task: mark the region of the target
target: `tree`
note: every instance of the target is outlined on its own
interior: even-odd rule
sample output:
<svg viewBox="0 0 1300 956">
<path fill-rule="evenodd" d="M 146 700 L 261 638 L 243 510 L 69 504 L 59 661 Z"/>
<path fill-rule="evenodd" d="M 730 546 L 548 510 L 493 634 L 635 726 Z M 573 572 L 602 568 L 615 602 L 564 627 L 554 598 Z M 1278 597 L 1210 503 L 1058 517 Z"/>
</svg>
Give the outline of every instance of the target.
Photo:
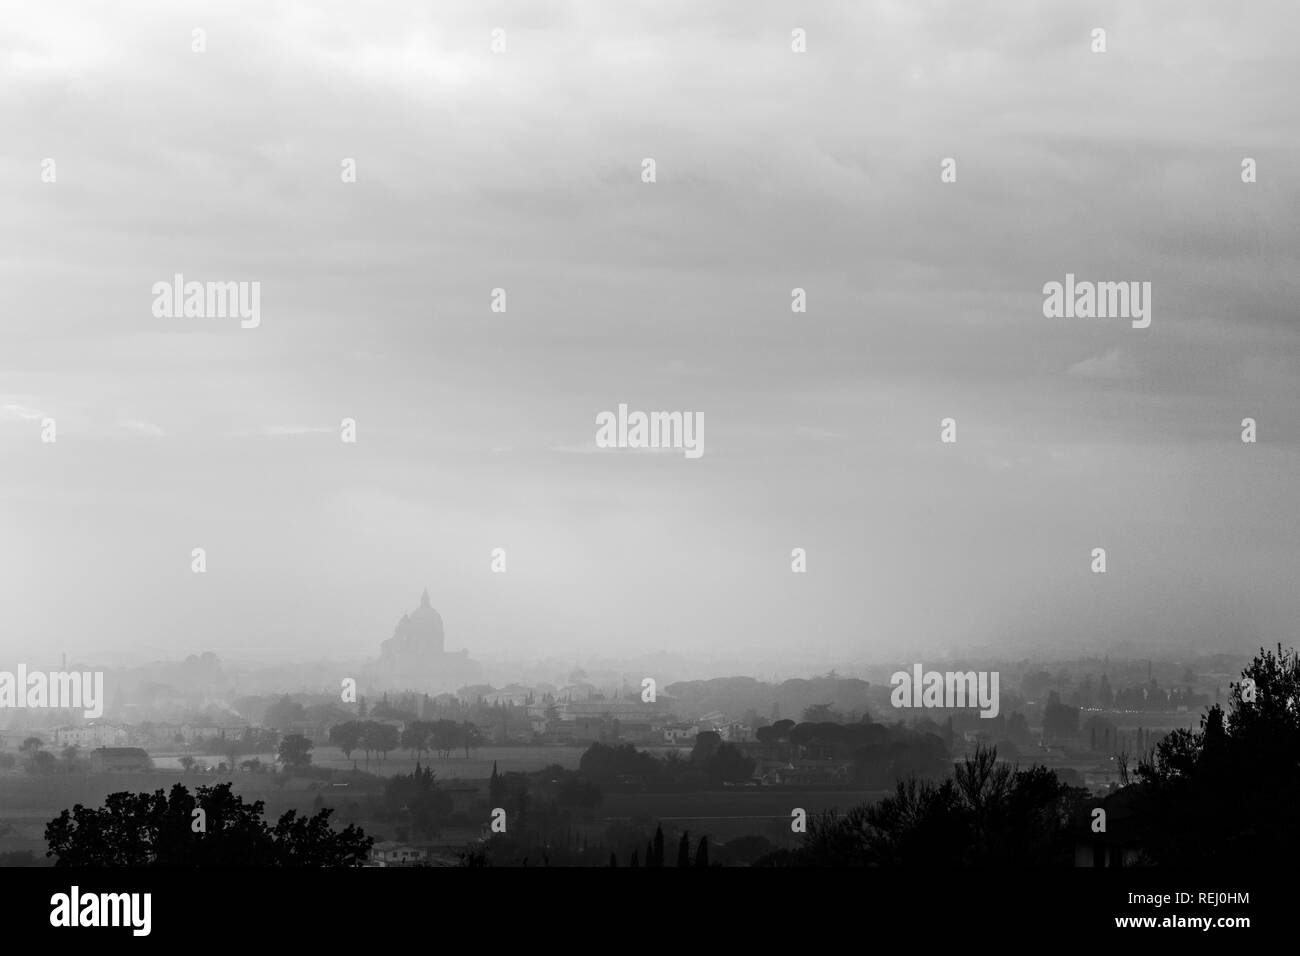
<svg viewBox="0 0 1300 956">
<path fill-rule="evenodd" d="M 295 724 L 306 719 L 305 707 L 300 703 L 293 701 L 287 694 L 269 708 L 263 721 L 264 725 L 278 730 L 283 733 L 290 732 Z"/>
<path fill-rule="evenodd" d="M 677 868 L 690 867 L 691 863 L 691 859 L 689 839 L 689 833 L 687 831 L 683 833 L 679 843 L 677 863 Z"/>
<path fill-rule="evenodd" d="M 329 740 L 331 744 L 340 748 L 347 759 L 351 759 L 352 752 L 358 748 L 362 734 L 362 724 L 358 721 L 348 721 L 343 723 L 332 726 L 329 732 Z"/>
<path fill-rule="evenodd" d="M 811 705 L 803 712 L 802 721 L 806 723 L 843 723 L 843 714 L 837 711 L 828 703 Z"/>
<path fill-rule="evenodd" d="M 418 761 L 420 756 L 428 749 L 431 731 L 431 726 L 426 722 L 417 720 L 408 723 L 401 733 L 400 745 L 411 752 L 412 756 Z"/>
<path fill-rule="evenodd" d="M 190 755 L 182 755 L 179 760 L 183 773 L 187 774 L 192 771 L 196 762 L 195 758 Z"/>
<path fill-rule="evenodd" d="M 441 754 L 444 759 L 449 758 L 451 751 L 461 744 L 464 734 L 463 730 L 454 721 L 447 719 L 440 719 L 432 723 L 430 736 L 434 750 Z"/>
<path fill-rule="evenodd" d="M 1048 702 L 1044 710 L 1044 735 L 1048 737 L 1072 737 L 1078 732 L 1079 708 L 1062 704 L 1056 691 L 1052 691 L 1049 695 Z"/>
<path fill-rule="evenodd" d="M 1068 865 L 1072 859 L 1076 832 L 1070 823 L 1083 804 L 1087 793 L 1065 786 L 1052 772 L 1041 767 L 1019 770 L 997 760 L 996 749 L 980 747 L 955 768 L 953 775 L 939 784 L 913 777 L 898 782 L 894 795 L 871 805 L 855 806 L 842 816 L 829 812 L 810 818 L 802 846 L 794 852 L 779 851 L 763 860 L 797 866 L 864 866 L 948 868 L 979 866 L 1031 867 Z"/>
<path fill-rule="evenodd" d="M 651 754 L 637 750 L 631 743 L 616 746 L 594 743 L 583 753 L 579 763 L 579 771 L 590 779 L 600 782 L 608 782 L 620 778 L 639 778 L 646 779 L 658 777 L 664 769 L 664 765 Z"/>
<path fill-rule="evenodd" d="M 1097 702 L 1104 708 L 1110 708 L 1114 702 L 1114 694 L 1107 675 L 1103 674 L 1099 682 L 1097 696 Z"/>
<path fill-rule="evenodd" d="M 466 759 L 469 759 L 471 748 L 475 748 L 479 746 L 481 742 L 481 736 L 477 728 L 468 721 L 464 721 L 461 726 L 462 741 Z"/>
<path fill-rule="evenodd" d="M 1180 728 L 1158 741 L 1149 757 L 1139 760 L 1134 787 L 1124 789 L 1140 822 L 1141 851 L 1147 860 L 1159 865 L 1236 866 L 1263 869 L 1289 863 L 1300 850 L 1300 824 L 1294 810 L 1300 802 L 1300 663 L 1295 648 L 1284 650 L 1279 643 L 1275 652 L 1262 650 L 1242 672 L 1242 681 L 1231 685 L 1227 713 L 1216 703 L 1202 716 L 1199 732 Z"/>
<path fill-rule="evenodd" d="M 438 834 L 442 823 L 453 807 L 451 796 L 440 790 L 435 772 L 428 768 L 422 768 L 417 764 L 412 774 L 392 776 L 385 784 L 383 802 L 386 813 L 392 818 L 405 814 L 411 832 L 426 839 L 434 839 Z"/>
<path fill-rule="evenodd" d="M 701 731 L 697 734 L 695 744 L 690 755 L 691 762 L 698 765 L 706 764 L 722 745 L 721 736 L 717 731 Z"/>
<path fill-rule="evenodd" d="M 323 809 L 313 817 L 298 817 L 296 811 L 287 811 L 272 829 L 263 818 L 263 801 L 247 804 L 231 791 L 231 783 L 198 788 L 193 795 L 178 782 L 169 793 L 110 793 L 102 808 L 88 808 L 79 804 L 50 822 L 44 831 L 49 853 L 61 867 L 128 867 L 151 866 L 180 867 L 280 866 L 340 867 L 364 863 L 373 840 L 354 825 L 338 832 L 329 825 L 330 809 Z M 204 811 L 205 831 L 197 833 L 192 829 L 196 808 Z"/>
<path fill-rule="evenodd" d="M 501 805 L 505 796 L 505 788 L 504 783 L 497 770 L 497 762 L 494 760 L 491 776 L 489 782 L 489 799 L 494 808 Z"/>
<path fill-rule="evenodd" d="M 1007 723 L 1006 731 L 1008 739 L 1019 746 L 1031 743 L 1033 738 L 1026 718 L 1024 714 L 1017 711 L 1012 713 Z"/>
<path fill-rule="evenodd" d="M 39 737 L 33 736 L 29 736 L 23 740 L 19 748 L 19 753 L 29 756 L 41 750 L 44 746 L 43 742 Z"/>
<path fill-rule="evenodd" d="M 292 734 L 285 737 L 281 742 L 278 753 L 278 757 L 282 765 L 288 770 L 301 770 L 311 765 L 312 742 L 304 736 L 299 734 Z"/>
<path fill-rule="evenodd" d="M 697 849 L 694 865 L 698 868 L 707 868 L 709 865 L 709 856 L 707 836 L 702 836 Z"/>
<path fill-rule="evenodd" d="M 381 754 L 380 762 L 387 757 L 388 753 L 399 746 L 400 738 L 398 729 L 394 725 L 368 721 L 363 725 L 362 744 L 368 755 L 372 751 Z"/>
<path fill-rule="evenodd" d="M 245 752 L 245 744 L 241 738 L 232 736 L 227 737 L 223 736 L 220 745 L 220 753 L 228 758 L 228 767 L 232 772 L 237 765 L 239 756 Z"/>
<path fill-rule="evenodd" d="M 650 865 L 657 867 L 662 867 L 664 860 L 664 837 L 661 825 L 657 826 L 655 835 L 653 839 L 653 845 L 654 861 Z"/>
<path fill-rule="evenodd" d="M 35 775 L 46 775 L 54 773 L 57 767 L 57 762 L 54 755 L 44 750 L 38 750 L 29 757 L 27 768 L 28 772 Z"/>
<path fill-rule="evenodd" d="M 733 744 L 723 743 L 707 762 L 705 768 L 710 777 L 718 782 L 733 783 L 743 783 L 752 777 L 757 762 L 746 756 Z"/>
<path fill-rule="evenodd" d="M 632 853 L 631 859 L 629 865 L 632 868 L 639 868 L 640 864 L 639 863 L 638 852 L 635 848 Z"/>
</svg>

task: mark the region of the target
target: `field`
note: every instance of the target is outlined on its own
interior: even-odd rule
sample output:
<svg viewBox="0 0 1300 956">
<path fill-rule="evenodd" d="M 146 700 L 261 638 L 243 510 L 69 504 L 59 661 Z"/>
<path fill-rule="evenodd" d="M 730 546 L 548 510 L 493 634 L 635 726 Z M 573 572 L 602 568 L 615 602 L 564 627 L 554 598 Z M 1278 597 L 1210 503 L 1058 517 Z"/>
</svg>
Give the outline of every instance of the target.
<svg viewBox="0 0 1300 956">
<path fill-rule="evenodd" d="M 568 769 L 576 769 L 584 748 L 557 746 L 548 747 L 515 745 L 475 748 L 467 759 L 463 750 L 455 751 L 446 759 L 427 754 L 420 756 L 421 765 L 433 768 L 439 777 L 472 780 L 489 779 L 495 761 L 500 771 L 535 771 L 552 764 L 558 764 Z M 367 765 L 364 754 L 354 751 L 350 759 L 339 748 L 328 745 L 318 745 L 312 749 L 312 765 L 335 770 L 356 769 L 382 776 L 411 773 L 417 761 L 406 751 L 392 751 L 381 763 L 375 754 Z M 214 767 L 229 760 L 226 755 L 170 751 L 150 752 L 156 769 L 180 772 L 180 756 L 188 754 L 197 761 Z M 239 762 L 256 757 L 266 763 L 272 762 L 274 754 L 240 754 Z"/>
<path fill-rule="evenodd" d="M 552 764 L 558 764 L 567 769 L 576 769 L 585 748 L 560 746 L 518 746 L 481 747 L 470 751 L 470 757 L 466 758 L 463 750 L 453 751 L 450 758 L 443 759 L 426 754 L 420 758 L 421 765 L 431 767 L 440 779 L 455 778 L 467 780 L 484 780 L 490 778 L 494 761 L 498 766 L 499 772 L 514 771 L 532 772 Z M 341 770 L 350 770 L 354 764 L 359 769 L 385 776 L 411 772 L 417 762 L 405 751 L 393 752 L 380 764 L 373 760 L 367 768 L 363 755 L 355 752 L 350 760 L 335 746 L 318 746 L 312 750 L 312 765 Z"/>
<path fill-rule="evenodd" d="M 767 836 L 777 843 L 790 842 L 792 810 L 802 808 L 810 818 L 825 810 L 845 811 L 859 804 L 876 802 L 890 791 L 747 788 L 735 790 L 654 794 L 632 793 L 607 793 L 598 810 L 599 825 L 606 826 L 616 821 L 634 821 L 647 818 L 676 828 L 725 840 L 751 834 Z"/>
<path fill-rule="evenodd" d="M 266 818 L 273 821 L 288 809 L 312 814 L 319 795 L 325 805 L 341 812 L 365 795 L 356 787 L 344 791 L 316 790 L 304 779 L 282 787 L 283 777 L 257 774 L 182 774 L 175 753 L 154 755 L 158 769 L 151 773 L 29 775 L 21 772 L 0 775 L 0 853 L 31 850 L 40 862 L 45 862 L 44 826 L 64 809 L 78 803 L 100 807 L 109 793 L 125 790 L 136 792 L 166 790 L 179 781 L 191 789 L 232 779 L 235 791 L 249 801 L 264 800 Z M 765 835 L 777 843 L 789 844 L 791 811 L 802 807 L 810 817 L 825 809 L 844 809 L 881 798 L 882 791 L 747 789 L 681 793 L 606 793 L 592 820 L 574 829 L 596 844 L 612 826 L 662 821 L 666 830 L 686 830 L 722 841 L 749 834 Z M 576 769 L 583 750 L 577 747 L 502 746 L 477 748 L 467 759 L 462 752 L 447 759 L 421 759 L 445 781 L 474 781 L 481 785 L 490 777 L 494 761 L 500 772 L 534 771 L 553 764 Z M 314 765 L 349 771 L 354 764 L 336 748 L 326 746 L 313 750 Z M 370 771 L 384 776 L 409 772 L 415 762 L 405 752 L 391 754 L 381 766 L 372 761 Z M 477 827 L 444 830 L 441 839 L 451 846 L 462 846 L 478 836 Z M 392 825 L 363 820 L 356 821 L 376 839 L 393 839 Z M 365 769 L 365 758 L 356 758 L 357 769 Z M 200 758 L 213 765 L 225 758 Z"/>
</svg>

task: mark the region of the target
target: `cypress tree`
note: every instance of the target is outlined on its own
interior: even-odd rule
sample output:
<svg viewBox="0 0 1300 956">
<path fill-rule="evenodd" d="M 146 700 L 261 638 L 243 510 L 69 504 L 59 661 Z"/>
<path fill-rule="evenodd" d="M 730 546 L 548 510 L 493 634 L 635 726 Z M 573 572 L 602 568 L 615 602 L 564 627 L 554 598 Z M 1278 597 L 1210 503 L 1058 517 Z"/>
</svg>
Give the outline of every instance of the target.
<svg viewBox="0 0 1300 956">
<path fill-rule="evenodd" d="M 698 868 L 707 868 L 709 864 L 707 836 L 703 836 L 700 841 L 696 853 L 694 866 Z"/>
<path fill-rule="evenodd" d="M 615 853 L 611 850 L 608 867 L 615 868 L 618 866 L 616 857 Z"/>
<path fill-rule="evenodd" d="M 645 865 L 647 868 L 654 866 L 654 858 L 652 844 L 648 839 L 646 849 L 646 855 L 645 857 L 646 861 Z"/>
<path fill-rule="evenodd" d="M 639 868 L 639 862 L 638 851 L 634 848 L 631 858 L 629 866 L 632 868 Z"/>
<path fill-rule="evenodd" d="M 658 867 L 663 867 L 664 863 L 664 837 L 662 827 L 658 825 L 654 839 L 654 862 L 652 865 Z"/>
<path fill-rule="evenodd" d="M 679 842 L 679 846 L 677 862 L 677 868 L 688 867 L 691 865 L 691 858 L 689 840 L 689 832 L 684 832 Z"/>
</svg>

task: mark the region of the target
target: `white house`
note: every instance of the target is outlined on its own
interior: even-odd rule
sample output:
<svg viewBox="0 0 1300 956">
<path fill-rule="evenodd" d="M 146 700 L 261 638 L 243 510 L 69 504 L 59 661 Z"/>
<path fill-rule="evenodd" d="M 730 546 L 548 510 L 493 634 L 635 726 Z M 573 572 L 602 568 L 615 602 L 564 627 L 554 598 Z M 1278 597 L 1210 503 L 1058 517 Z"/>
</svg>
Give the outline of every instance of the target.
<svg viewBox="0 0 1300 956">
<path fill-rule="evenodd" d="M 370 854 L 371 865 L 381 867 L 416 866 L 427 862 L 427 852 L 423 849 L 393 841 L 383 841 L 373 845 Z"/>
</svg>

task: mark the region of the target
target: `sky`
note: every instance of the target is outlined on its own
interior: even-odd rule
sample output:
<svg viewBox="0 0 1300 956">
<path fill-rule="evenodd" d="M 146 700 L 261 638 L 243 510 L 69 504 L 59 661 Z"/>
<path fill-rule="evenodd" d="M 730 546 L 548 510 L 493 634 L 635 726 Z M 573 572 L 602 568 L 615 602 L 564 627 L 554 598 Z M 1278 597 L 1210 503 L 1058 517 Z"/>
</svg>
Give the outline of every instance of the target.
<svg viewBox="0 0 1300 956">
<path fill-rule="evenodd" d="M 6 9 L 0 54 L 0 659 L 36 663 L 58 653 L 111 665 L 213 650 L 231 662 L 370 657 L 427 586 L 452 648 L 489 660 L 658 654 L 781 661 L 787 674 L 843 661 L 1006 650 L 1021 656 L 1136 644 L 1232 650 L 1294 640 L 1300 566 L 1300 332 L 1298 328 L 1300 16 L 1292 4 L 1144 3 L 667 3 L 68 4 L 55 1 Z M 619 407 L 702 413 L 705 454 L 596 448 L 595 417 Z M 1152 282 L 1152 322 L 1043 316 L 1043 286 L 1070 273 L 1082 280 Z M 155 317 L 153 285 L 180 272 L 189 280 L 260 282 L 260 319 Z M 1258 442 L 1240 441 L 1244 417 L 1257 419 Z M 1107 549 L 1106 574 L 1091 572 L 1093 548 Z M 807 312 L 791 312 L 791 289 L 806 289 Z M 806 549 L 807 572 L 791 571 L 791 549 Z M 945 417 L 956 419 L 957 442 L 939 441 Z M 1257 182 L 1242 183 L 1242 158 L 1256 160 Z M 342 419 L 356 420 L 356 443 L 339 439 Z M 493 288 L 507 290 L 506 312 L 490 310 Z M 943 159 L 956 160 L 956 182 L 941 182 Z"/>
</svg>

